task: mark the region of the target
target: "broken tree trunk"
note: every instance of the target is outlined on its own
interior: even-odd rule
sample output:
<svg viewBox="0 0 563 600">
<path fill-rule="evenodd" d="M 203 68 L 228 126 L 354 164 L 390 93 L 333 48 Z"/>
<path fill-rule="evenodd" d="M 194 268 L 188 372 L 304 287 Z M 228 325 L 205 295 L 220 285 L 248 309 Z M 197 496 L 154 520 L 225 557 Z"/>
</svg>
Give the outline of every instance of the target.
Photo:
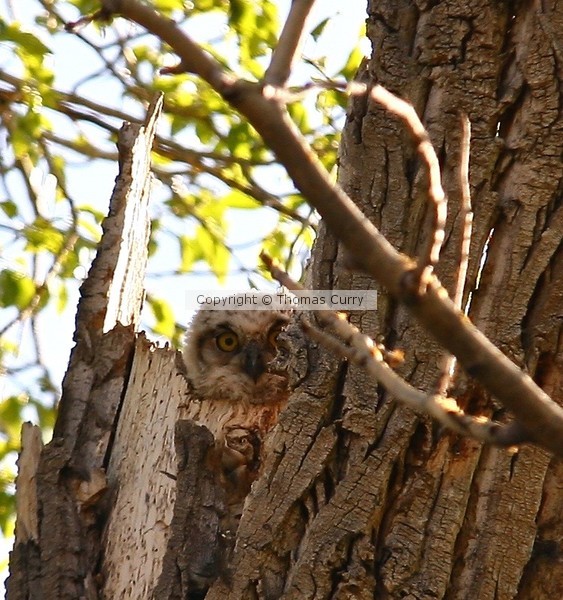
<svg viewBox="0 0 563 600">
<path fill-rule="evenodd" d="M 37 456 L 35 437 L 21 458 L 21 504 L 8 598 L 199 598 L 210 583 L 207 600 L 335 598 L 366 599 L 432 598 L 494 600 L 549 600 L 563 596 L 562 539 L 563 470 L 561 461 L 532 446 L 514 454 L 448 433 L 399 405 L 357 368 L 347 366 L 311 343 L 295 353 L 294 393 L 269 439 L 263 469 L 245 504 L 232 557 L 225 566 L 213 543 L 220 534 L 221 494 L 213 469 L 213 439 L 204 428 L 188 421 L 177 423 L 178 471 L 171 454 L 176 407 L 187 396 L 171 352 L 151 349 L 141 338 L 135 343 L 129 320 L 103 335 L 103 318 L 93 322 L 94 332 L 80 324 L 71 368 L 89 387 L 86 395 L 67 378 L 56 439 Z M 362 72 L 363 81 L 378 81 L 410 100 L 422 116 L 441 158 L 450 207 L 444 252 L 437 272 L 451 290 L 459 258 L 459 108 L 472 122 L 471 182 L 475 220 L 465 295 L 474 322 L 557 401 L 562 403 L 561 312 L 563 273 L 560 150 L 563 145 L 560 59 L 556 35 L 563 27 L 561 3 L 514 3 L 480 0 L 470 3 L 377 0 L 369 3 L 368 33 L 376 50 Z M 395 246 L 415 257 L 430 235 L 425 179 L 403 126 L 378 107 L 358 97 L 352 103 L 342 145 L 340 182 Z M 439 376 L 440 349 L 382 289 L 378 312 L 351 316 L 363 331 L 406 353 L 401 373 L 416 387 L 431 391 Z M 346 272 L 337 242 L 321 228 L 311 266 L 313 288 L 369 289 L 374 283 L 360 274 Z M 505 420 L 506 414 L 494 400 L 461 373 L 451 393 L 467 412 Z M 168 474 L 177 475 L 179 493 L 173 518 L 174 483 Z M 203 578 L 201 588 L 190 586 L 198 576 Z"/>
<path fill-rule="evenodd" d="M 175 484 L 168 474 L 176 471 L 172 443 L 176 409 L 187 388 L 176 367 L 174 351 L 157 349 L 136 334 L 144 295 L 143 283 L 149 237 L 150 153 L 161 106 L 160 99 L 151 106 L 145 125 L 125 124 L 119 135 L 120 170 L 104 223 L 102 241 L 87 279 L 83 282 L 76 321 L 75 343 L 65 378 L 53 440 L 41 449 L 39 429 L 24 425 L 17 486 L 18 504 L 15 545 L 11 556 L 7 595 L 10 600 L 30 598 L 59 600 L 85 598 L 144 598 L 152 590 L 160 572 L 174 500 Z"/>
<path fill-rule="evenodd" d="M 225 444 L 234 443 L 237 448 L 249 443 L 247 436 L 256 434 L 255 420 L 267 429 L 274 425 L 280 407 L 253 405 L 253 412 L 232 421 L 232 405 L 228 402 L 203 403 L 192 397 L 178 352 L 156 347 L 137 331 L 144 293 L 143 284 L 149 238 L 150 151 L 161 104 L 159 100 L 150 109 L 145 126 L 125 124 L 119 135 L 120 168 L 98 252 L 88 276 L 83 284 L 77 313 L 75 341 L 63 387 L 53 440 L 42 448 L 40 429 L 29 424 L 23 426 L 17 490 L 16 538 L 7 585 L 7 600 L 149 599 L 200 598 L 215 579 L 226 574 L 244 497 L 259 471 L 260 461 L 253 465 L 242 494 L 226 485 L 219 438 L 223 432 L 218 425 L 238 424 Z"/>
</svg>

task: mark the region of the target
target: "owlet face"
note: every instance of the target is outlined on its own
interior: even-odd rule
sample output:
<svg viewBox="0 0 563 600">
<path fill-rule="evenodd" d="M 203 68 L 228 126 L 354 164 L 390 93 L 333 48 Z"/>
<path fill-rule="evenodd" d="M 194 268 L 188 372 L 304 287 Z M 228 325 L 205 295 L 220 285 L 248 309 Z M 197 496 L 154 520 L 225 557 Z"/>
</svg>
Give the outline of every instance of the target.
<svg viewBox="0 0 563 600">
<path fill-rule="evenodd" d="M 289 313 L 281 311 L 251 311 L 235 310 L 213 311 L 199 310 L 189 328 L 184 349 L 184 358 L 188 375 L 198 396 L 203 400 L 228 400 L 234 402 L 249 402 L 255 404 L 279 402 L 287 397 L 287 382 L 285 376 L 267 372 L 267 365 L 275 358 L 277 351 L 277 337 L 283 327 L 289 320 Z"/>
</svg>

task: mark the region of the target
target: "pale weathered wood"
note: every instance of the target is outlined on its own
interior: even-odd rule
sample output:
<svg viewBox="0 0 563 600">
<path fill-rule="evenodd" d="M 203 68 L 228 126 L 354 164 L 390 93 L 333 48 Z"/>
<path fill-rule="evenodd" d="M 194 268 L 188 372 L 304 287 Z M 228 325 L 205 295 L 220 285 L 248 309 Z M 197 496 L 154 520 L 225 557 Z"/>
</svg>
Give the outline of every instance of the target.
<svg viewBox="0 0 563 600">
<path fill-rule="evenodd" d="M 63 382 L 63 391 L 54 436 L 63 438 L 65 447 L 73 448 L 85 420 L 89 423 L 82 433 L 90 436 L 98 454 L 97 461 L 105 454 L 105 446 L 98 446 L 97 439 L 100 435 L 97 420 L 84 416 L 87 411 L 103 412 L 108 409 L 108 414 L 104 415 L 102 427 L 107 430 L 107 421 L 111 421 L 120 398 L 117 390 L 101 393 L 101 407 L 89 398 L 95 379 L 107 379 L 105 372 L 96 373 L 100 356 L 97 346 L 102 335 L 119 324 L 130 328 L 130 345 L 137 327 L 144 297 L 143 279 L 148 255 L 149 223 L 148 202 L 152 181 L 149 169 L 152 143 L 155 134 L 156 122 L 161 110 L 162 99 L 158 99 L 148 113 L 146 126 L 125 124 L 120 131 L 118 143 L 120 159 L 120 169 L 112 195 L 108 215 L 103 223 L 103 235 L 98 250 L 87 277 L 80 289 L 80 298 L 77 311 L 75 336 L 76 347 L 72 350 L 68 369 Z M 112 369 L 118 357 L 112 356 L 107 369 Z M 71 397 L 72 401 L 65 402 L 65 397 Z M 124 382 L 116 382 L 118 389 Z M 85 446 L 82 438 L 79 445 Z"/>
<path fill-rule="evenodd" d="M 176 483 L 173 478 L 177 471 L 173 440 L 178 407 L 187 395 L 187 382 L 177 368 L 175 352 L 169 349 L 157 348 L 140 335 L 136 342 L 131 374 L 123 401 L 107 470 L 108 483 L 112 496 L 112 508 L 105 531 L 103 556 L 101 570 L 104 579 L 103 597 L 110 599 L 149 599 L 162 569 L 162 562 L 167 543 L 175 496 Z"/>
<path fill-rule="evenodd" d="M 39 575 L 41 571 L 41 558 L 39 548 L 39 525 L 37 485 L 37 473 L 42 447 L 41 432 L 40 428 L 25 422 L 22 426 L 21 439 L 21 449 L 18 461 L 18 474 L 16 482 L 17 491 L 16 500 L 16 526 L 14 548 L 11 554 L 11 563 L 19 566 L 16 570 L 11 570 L 11 586 L 20 591 L 21 597 L 34 598 L 33 582 Z"/>
<path fill-rule="evenodd" d="M 173 517 L 170 526 L 171 531 L 160 577 L 151 597 L 155 600 L 195 600 L 204 597 L 209 586 L 217 577 L 226 575 L 229 548 L 232 544 L 234 533 L 227 540 L 222 532 L 222 522 L 226 513 L 226 494 L 221 482 L 217 468 L 219 464 L 215 438 L 206 427 L 189 420 L 178 420 L 175 429 L 175 442 L 177 465 L 176 498 Z"/>
<path fill-rule="evenodd" d="M 17 485 L 19 493 L 16 498 L 16 516 L 18 524 L 16 535 L 15 544 L 23 543 L 29 540 L 37 541 L 39 537 L 38 516 L 37 512 L 38 504 L 36 485 L 36 476 L 42 448 L 41 429 L 27 422 L 22 425 L 21 440 L 21 451 L 17 462 L 18 468 Z"/>
</svg>

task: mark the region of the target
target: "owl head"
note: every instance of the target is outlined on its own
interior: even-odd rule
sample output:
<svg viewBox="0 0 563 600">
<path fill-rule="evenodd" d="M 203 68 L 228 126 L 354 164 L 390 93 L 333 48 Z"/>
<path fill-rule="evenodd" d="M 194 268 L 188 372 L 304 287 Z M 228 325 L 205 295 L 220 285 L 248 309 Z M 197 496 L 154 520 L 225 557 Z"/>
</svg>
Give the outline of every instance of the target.
<svg viewBox="0 0 563 600">
<path fill-rule="evenodd" d="M 188 376 L 197 395 L 201 400 L 224 400 L 256 404 L 280 402 L 287 397 L 287 380 L 283 374 L 268 372 L 268 364 L 276 357 L 279 334 L 290 318 L 289 312 L 272 310 L 267 311 L 231 310 L 214 311 L 201 309 L 194 318 L 188 330 L 183 354 Z"/>
</svg>

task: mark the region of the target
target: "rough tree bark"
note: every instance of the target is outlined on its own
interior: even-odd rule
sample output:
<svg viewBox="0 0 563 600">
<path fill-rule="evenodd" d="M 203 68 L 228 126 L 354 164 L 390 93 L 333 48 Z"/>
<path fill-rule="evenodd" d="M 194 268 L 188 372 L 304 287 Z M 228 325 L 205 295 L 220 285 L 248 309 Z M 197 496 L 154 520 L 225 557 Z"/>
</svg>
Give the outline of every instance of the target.
<svg viewBox="0 0 563 600">
<path fill-rule="evenodd" d="M 514 455 L 442 431 L 398 405 L 355 368 L 339 367 L 321 352 L 305 382 L 298 388 L 272 439 L 272 449 L 263 478 L 256 483 L 241 522 L 231 584 L 217 583 L 207 598 L 354 598 L 543 599 L 563 596 L 563 464 L 541 450 L 527 446 Z M 460 110 L 468 115 L 472 125 L 471 188 L 475 220 L 465 298 L 471 298 L 470 317 L 504 352 L 531 374 L 559 404 L 563 402 L 562 308 L 563 304 L 563 224 L 561 150 L 563 143 L 561 54 L 558 37 L 563 29 L 562 2 L 424 2 L 375 0 L 369 4 L 368 33 L 375 51 L 359 76 L 365 82 L 377 82 L 411 101 L 423 119 L 441 159 L 449 205 L 446 245 L 437 273 L 447 288 L 453 289 L 460 248 L 459 189 Z M 403 126 L 382 109 L 360 98 L 352 101 L 340 153 L 339 182 L 393 244 L 411 256 L 420 253 L 431 231 L 425 178 Z M 403 309 L 381 291 L 378 312 L 354 318 L 363 331 L 406 353 L 402 373 L 417 387 L 430 390 L 437 384 L 440 349 Z M 367 288 L 373 284 L 363 276 L 348 273 L 333 237 L 323 231 L 313 252 L 312 288 Z M 467 411 L 504 420 L 502 408 L 461 374 L 453 394 Z"/>
<path fill-rule="evenodd" d="M 528 446 L 513 454 L 448 433 L 400 406 L 357 369 L 335 359 L 314 344 L 301 344 L 291 358 L 292 397 L 267 441 L 262 473 L 247 499 L 232 556 L 221 557 L 216 545 L 225 500 L 210 460 L 213 441 L 206 429 L 183 420 L 176 424 L 177 465 L 173 460 L 172 435 L 178 407 L 190 398 L 171 351 L 156 350 L 134 335 L 135 311 L 115 311 L 108 324 L 105 309 L 94 308 L 84 326 L 79 313 L 78 333 L 54 441 L 39 454 L 36 435 L 26 427 L 29 455 L 22 454 L 19 486 L 18 532 L 7 598 L 199 598 L 210 583 L 207 600 L 334 598 L 532 600 L 563 597 L 563 465 L 542 450 Z M 427 2 L 374 0 L 368 6 L 368 33 L 375 51 L 359 75 L 364 82 L 377 81 L 411 101 L 424 120 L 441 160 L 449 203 L 446 244 L 437 272 L 448 289 L 453 287 L 460 249 L 459 188 L 460 109 L 472 123 L 471 186 L 475 222 L 465 294 L 473 321 L 558 402 L 563 403 L 563 361 L 561 309 L 563 305 L 563 218 L 560 150 L 563 145 L 561 56 L 557 36 L 563 29 L 563 4 L 487 0 Z M 357 97 L 351 104 L 340 153 L 340 183 L 395 246 L 415 256 L 431 234 L 424 176 L 403 126 L 378 107 Z M 380 290 L 379 311 L 351 317 L 363 331 L 406 353 L 401 372 L 415 387 L 431 390 L 438 379 L 439 348 L 401 307 Z M 334 238 L 322 229 L 313 253 L 309 282 L 313 288 L 370 288 L 373 282 L 344 268 L 345 260 Z M 452 393 L 468 412 L 505 419 L 503 408 L 460 372 Z M 87 383 L 84 389 L 73 387 L 74 377 Z M 196 577 L 203 578 L 203 586 L 192 587 Z"/>
</svg>

